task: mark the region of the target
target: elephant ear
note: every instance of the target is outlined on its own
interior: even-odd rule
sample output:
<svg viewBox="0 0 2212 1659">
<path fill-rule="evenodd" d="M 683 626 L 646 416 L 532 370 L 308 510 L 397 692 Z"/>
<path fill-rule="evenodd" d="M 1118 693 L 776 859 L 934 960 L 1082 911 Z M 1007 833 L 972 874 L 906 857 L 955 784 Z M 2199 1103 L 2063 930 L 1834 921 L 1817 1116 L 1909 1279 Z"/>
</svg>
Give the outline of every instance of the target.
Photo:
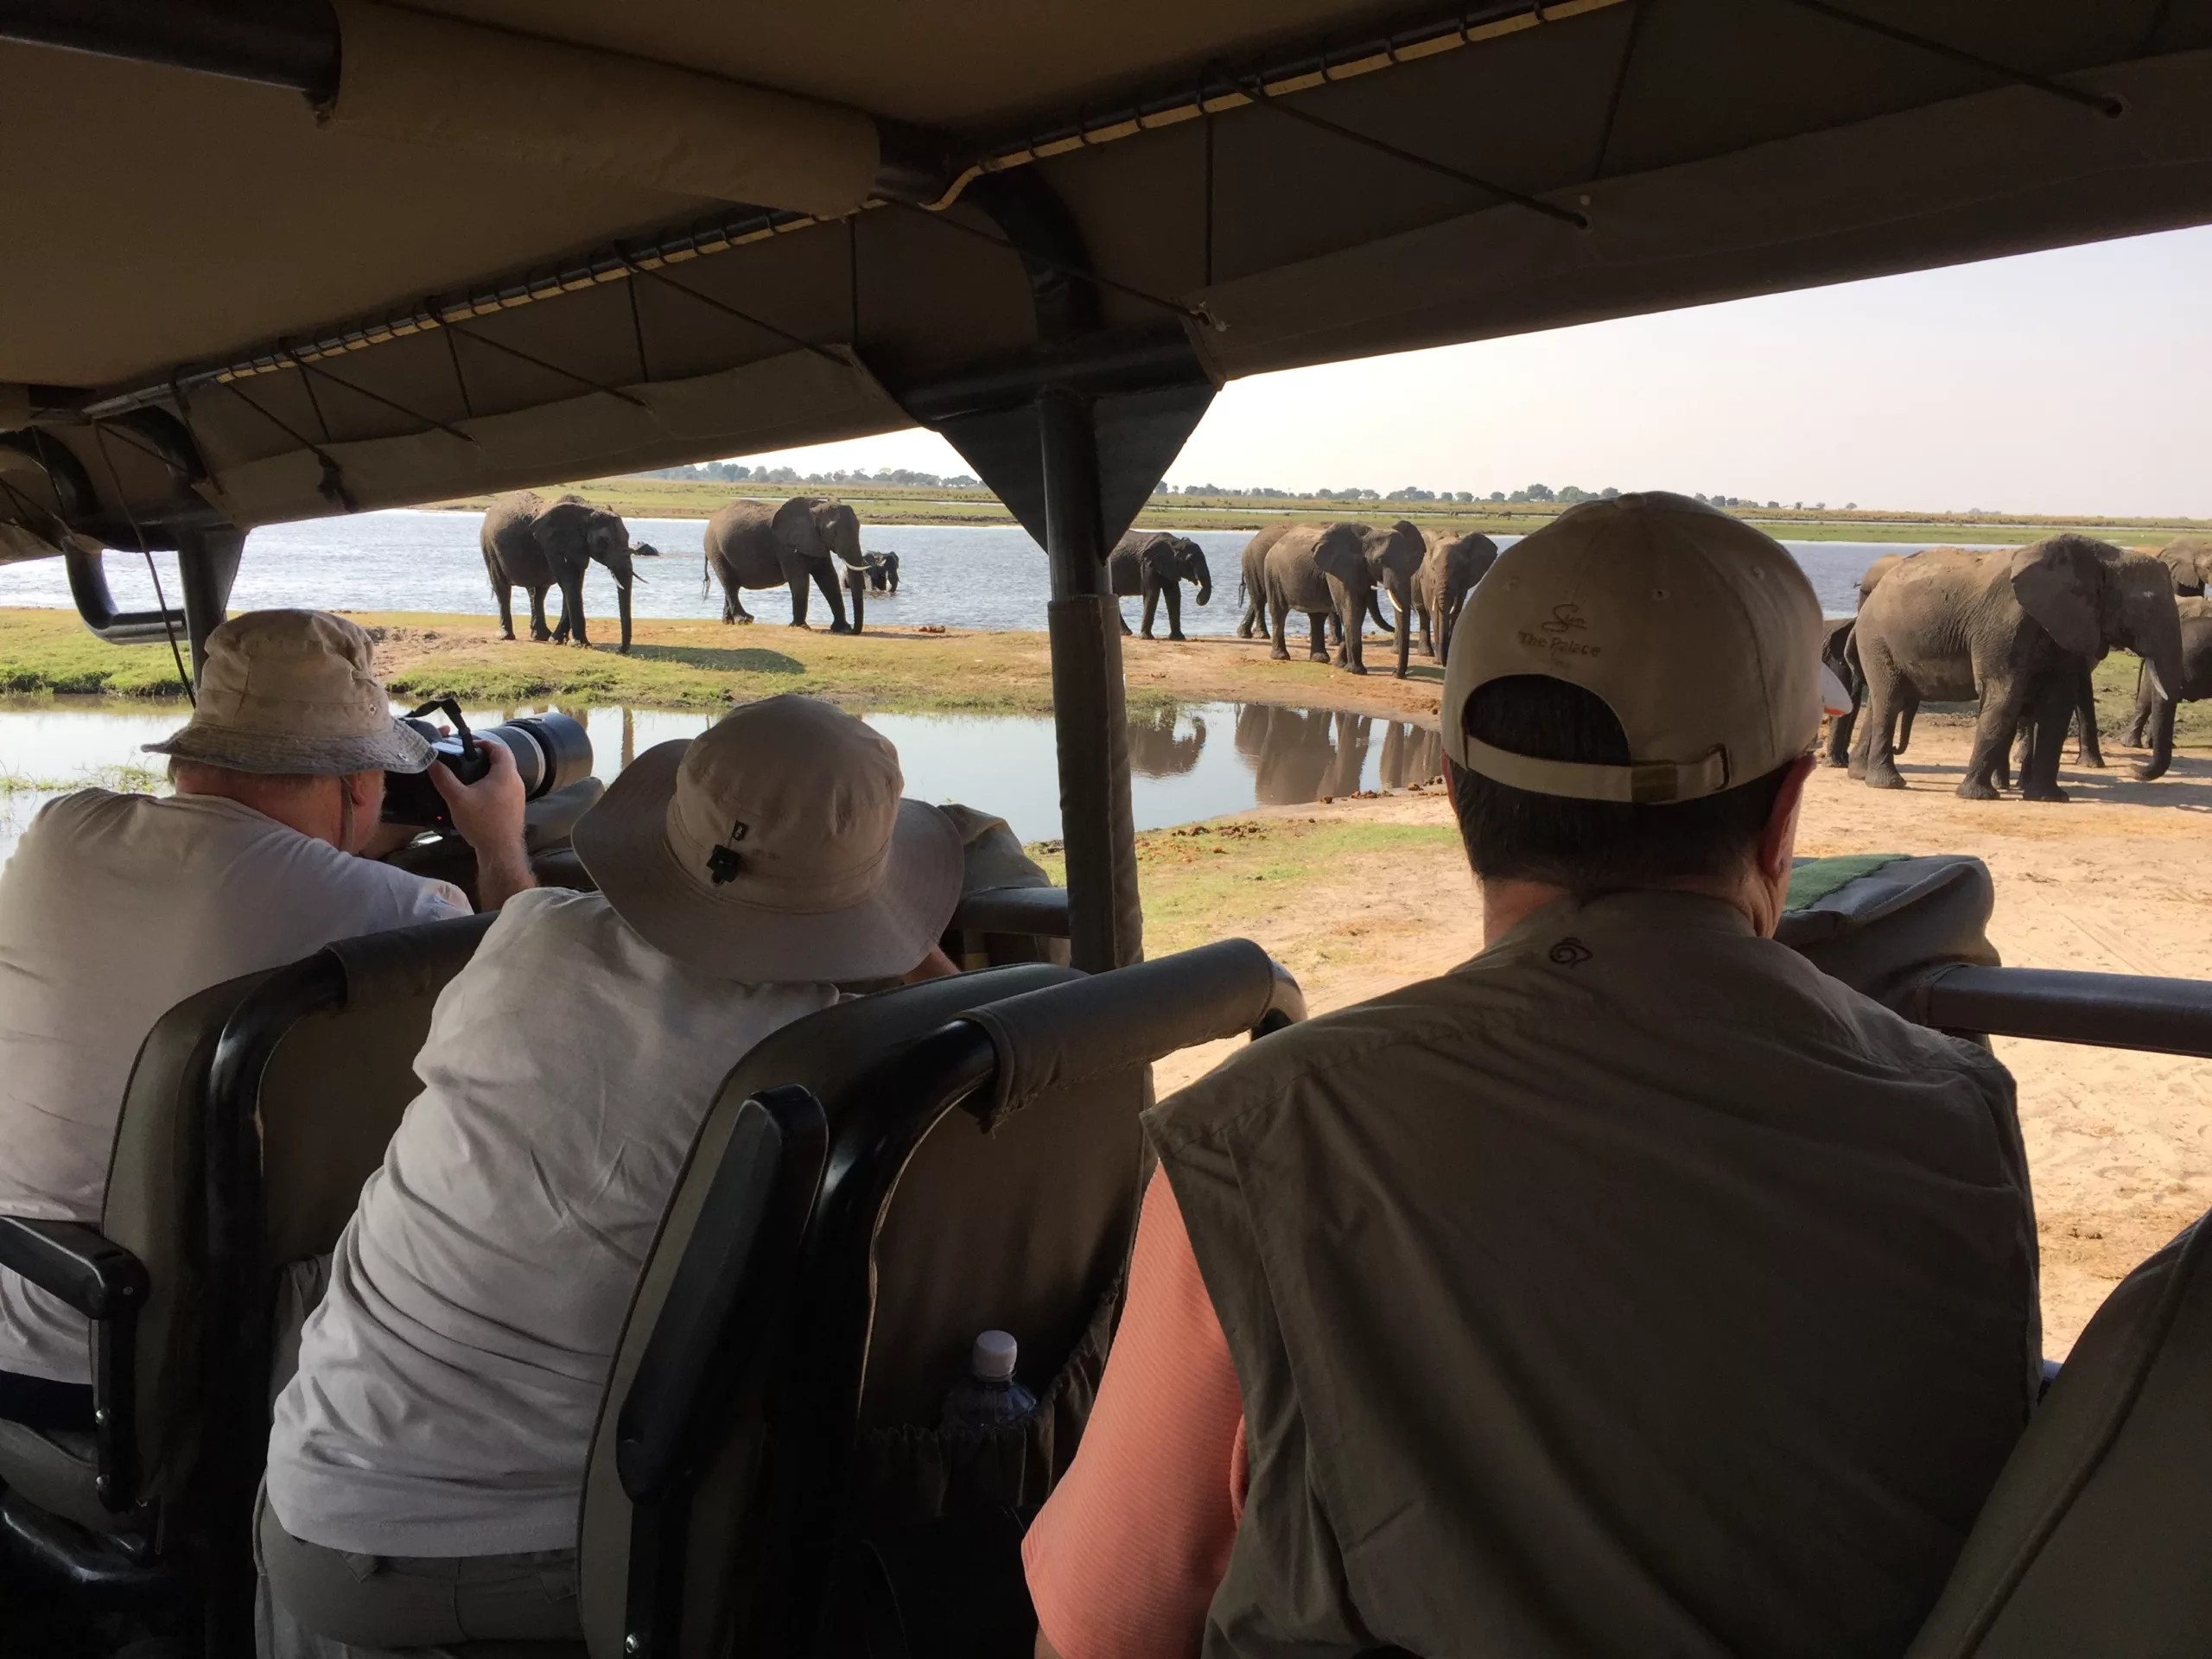
<svg viewBox="0 0 2212 1659">
<path fill-rule="evenodd" d="M 1322 572 L 1350 585 L 1370 579 L 1364 537 L 1340 526 L 1324 534 L 1315 543 L 1313 556 L 1315 567 Z"/>
<path fill-rule="evenodd" d="M 2024 612 L 2068 652 L 2094 658 L 2103 648 L 2094 579 L 2082 568 L 2082 559 L 2062 541 L 2023 548 L 2010 561 L 2009 574 L 2013 592 Z"/>
<path fill-rule="evenodd" d="M 549 556 L 557 556 L 575 544 L 582 533 L 589 509 L 579 501 L 565 499 L 543 509 L 531 520 L 530 531 L 542 550 Z"/>
</svg>

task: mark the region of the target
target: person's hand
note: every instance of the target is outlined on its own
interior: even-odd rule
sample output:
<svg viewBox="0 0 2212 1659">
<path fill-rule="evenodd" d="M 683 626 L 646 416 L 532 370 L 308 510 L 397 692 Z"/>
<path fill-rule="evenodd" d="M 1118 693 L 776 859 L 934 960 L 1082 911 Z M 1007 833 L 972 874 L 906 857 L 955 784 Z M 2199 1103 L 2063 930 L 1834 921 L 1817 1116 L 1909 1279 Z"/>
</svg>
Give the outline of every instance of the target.
<svg viewBox="0 0 2212 1659">
<path fill-rule="evenodd" d="M 485 911 L 498 908 L 509 896 L 536 885 L 523 845 L 524 791 L 511 753 L 498 741 L 485 741 L 479 746 L 489 762 L 486 774 L 474 784 L 465 784 L 440 761 L 429 768 L 432 783 L 444 802 L 455 830 L 477 854 L 479 906 Z"/>
<path fill-rule="evenodd" d="M 939 946 L 933 945 L 927 955 L 917 966 L 902 977 L 902 983 L 912 984 L 931 979 L 957 975 L 960 970 Z"/>
</svg>

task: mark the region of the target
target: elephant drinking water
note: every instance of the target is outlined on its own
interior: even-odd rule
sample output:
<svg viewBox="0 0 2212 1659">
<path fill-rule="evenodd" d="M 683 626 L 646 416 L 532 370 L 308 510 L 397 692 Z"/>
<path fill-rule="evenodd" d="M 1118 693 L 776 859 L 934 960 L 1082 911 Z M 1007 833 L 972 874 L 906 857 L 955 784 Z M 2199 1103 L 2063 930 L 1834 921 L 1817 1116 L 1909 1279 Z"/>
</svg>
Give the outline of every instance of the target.
<svg viewBox="0 0 2212 1659">
<path fill-rule="evenodd" d="M 741 605 L 741 589 L 788 588 L 791 600 L 791 626 L 808 627 L 809 582 L 818 587 L 830 607 L 832 632 L 849 632 L 839 582 L 839 567 L 865 572 L 858 518 L 849 505 L 800 496 L 779 504 L 743 499 L 723 506 L 709 520 L 704 537 L 705 566 L 721 582 L 725 594 L 724 622 L 750 623 L 753 619 Z"/>
<path fill-rule="evenodd" d="M 1124 535 L 1113 549 L 1109 558 L 1109 592 L 1118 598 L 1142 595 L 1141 637 L 1152 639 L 1156 604 L 1164 594 L 1172 641 L 1185 640 L 1180 621 L 1180 583 L 1187 580 L 1197 587 L 1196 601 L 1202 607 L 1211 602 L 1211 575 L 1203 550 L 1191 538 L 1166 532 L 1133 531 Z M 1122 632 L 1130 632 L 1125 618 L 1122 620 Z"/>
<path fill-rule="evenodd" d="M 532 491 L 498 496 L 486 514 L 480 531 L 480 547 L 499 612 L 502 638 L 514 639 L 511 595 L 514 586 L 522 585 L 530 597 L 531 639 L 589 645 L 582 583 L 589 563 L 594 560 L 608 568 L 616 582 L 621 652 L 630 650 L 632 629 L 632 556 L 655 553 L 648 544 L 632 546 L 620 516 L 569 494 L 550 503 Z M 548 589 L 557 586 L 563 594 L 563 614 L 557 629 L 548 630 L 544 603 Z"/>
</svg>

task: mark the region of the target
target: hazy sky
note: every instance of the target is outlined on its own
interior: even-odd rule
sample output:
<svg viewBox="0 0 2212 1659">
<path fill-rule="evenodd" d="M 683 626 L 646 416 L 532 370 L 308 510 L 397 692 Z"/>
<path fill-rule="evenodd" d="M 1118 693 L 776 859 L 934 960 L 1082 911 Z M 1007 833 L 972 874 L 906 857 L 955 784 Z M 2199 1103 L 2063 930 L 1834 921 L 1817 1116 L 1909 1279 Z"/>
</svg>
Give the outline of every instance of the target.
<svg viewBox="0 0 2212 1659">
<path fill-rule="evenodd" d="M 1249 378 L 1224 389 L 1167 477 L 1175 485 L 1510 490 L 1526 485 L 1671 488 L 1755 499 L 1925 509 L 2212 516 L 2212 226 L 1485 342 Z M 776 454 L 799 468 L 906 467 L 947 474 L 968 469 L 940 438 L 917 431 Z"/>
</svg>

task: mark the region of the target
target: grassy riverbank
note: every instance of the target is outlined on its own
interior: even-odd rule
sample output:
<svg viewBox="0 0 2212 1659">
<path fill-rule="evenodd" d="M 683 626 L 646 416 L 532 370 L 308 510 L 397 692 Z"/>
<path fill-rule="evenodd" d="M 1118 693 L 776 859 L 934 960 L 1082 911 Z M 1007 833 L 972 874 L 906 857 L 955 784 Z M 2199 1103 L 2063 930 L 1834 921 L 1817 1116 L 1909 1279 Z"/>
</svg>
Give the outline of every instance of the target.
<svg viewBox="0 0 2212 1659">
<path fill-rule="evenodd" d="M 538 701 L 677 709 L 714 708 L 791 690 L 822 696 L 857 709 L 922 713 L 1050 715 L 1052 705 L 1048 638 L 1042 632 L 939 632 L 871 626 L 857 638 L 766 623 L 735 627 L 705 620 L 639 620 L 631 654 L 499 639 L 489 617 L 410 613 L 348 613 L 377 639 L 377 667 L 396 698 L 452 696 L 473 705 L 510 706 Z M 1263 642 L 1198 639 L 1186 643 L 1125 641 L 1126 696 L 1133 709 L 1199 701 L 1264 701 L 1315 705 L 1433 722 L 1440 674 L 1422 663 L 1403 683 L 1376 673 L 1360 680 L 1303 660 L 1272 663 Z M 181 698 L 181 690 L 168 645 L 111 646 L 92 637 L 70 611 L 0 608 L 0 693 Z"/>
<path fill-rule="evenodd" d="M 2000 513 L 1939 514 L 1908 511 L 1744 508 L 1737 514 L 1782 540 L 1811 541 L 2022 543 L 2066 530 L 2126 544 L 2159 545 L 2180 535 L 2212 533 L 2207 521 L 2153 518 L 2059 518 Z M 868 526 L 1012 524 L 1011 514 L 988 490 L 868 484 L 830 486 L 766 485 L 626 477 L 562 486 L 632 518 L 705 519 L 727 501 L 743 496 L 779 496 L 807 490 L 850 502 Z M 1548 523 L 1561 509 L 1546 503 L 1457 503 L 1224 496 L 1154 496 L 1139 517 L 1140 528 L 1250 531 L 1282 518 L 1386 520 L 1404 516 L 1425 526 L 1518 535 Z M 455 511 L 481 512 L 491 498 L 479 497 L 437 505 Z"/>
</svg>

